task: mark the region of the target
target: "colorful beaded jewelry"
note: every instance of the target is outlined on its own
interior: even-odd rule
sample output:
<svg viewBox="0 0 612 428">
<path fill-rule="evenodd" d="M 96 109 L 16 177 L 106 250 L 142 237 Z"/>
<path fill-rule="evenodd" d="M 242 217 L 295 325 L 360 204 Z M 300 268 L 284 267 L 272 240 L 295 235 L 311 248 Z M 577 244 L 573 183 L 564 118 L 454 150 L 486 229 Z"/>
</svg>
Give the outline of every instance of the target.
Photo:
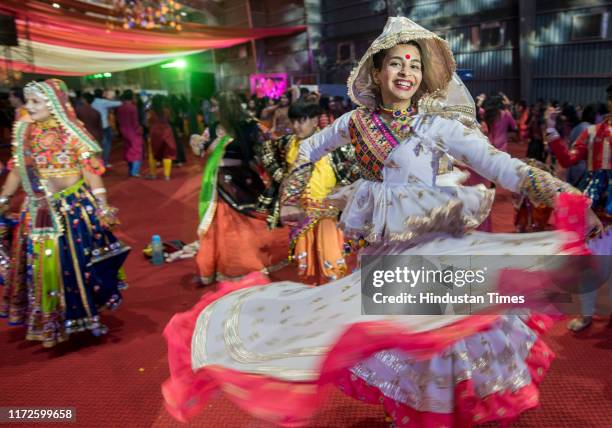
<svg viewBox="0 0 612 428">
<path fill-rule="evenodd" d="M 397 109 L 397 110 L 380 107 L 380 110 L 392 116 L 393 119 L 389 125 L 390 129 L 394 132 L 401 135 L 405 135 L 410 129 L 415 110 L 411 106 L 407 109 Z"/>
<path fill-rule="evenodd" d="M 531 201 L 538 204 L 543 204 L 549 207 L 554 207 L 556 196 L 560 193 L 582 194 L 579 190 L 553 176 L 546 172 L 534 167 L 528 167 L 520 188 L 521 193 L 525 193 Z"/>
</svg>

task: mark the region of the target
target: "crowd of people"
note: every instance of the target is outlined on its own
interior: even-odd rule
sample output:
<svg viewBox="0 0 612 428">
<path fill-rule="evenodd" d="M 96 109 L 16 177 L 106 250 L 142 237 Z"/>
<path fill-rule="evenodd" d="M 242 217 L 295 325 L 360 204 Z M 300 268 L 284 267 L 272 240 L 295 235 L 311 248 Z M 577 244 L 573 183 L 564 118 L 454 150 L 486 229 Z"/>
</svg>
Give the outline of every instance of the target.
<svg viewBox="0 0 612 428">
<path fill-rule="evenodd" d="M 159 165 L 169 181 L 173 163 L 184 163 L 187 146 L 203 163 L 199 210 L 198 241 L 176 253 L 195 256 L 201 284 L 234 281 L 190 312 L 176 317 L 167 328 L 171 378 L 163 387 L 168 409 L 180 420 L 194 414 L 214 387 L 243 388 L 233 399 L 244 409 L 277 423 L 301 424 L 314 411 L 320 379 L 335 383 L 347 394 L 365 402 L 380 403 L 397 426 L 436 426 L 511 419 L 537 404 L 537 386 L 551 362 L 552 354 L 540 338 L 537 317 L 504 315 L 494 318 L 440 317 L 427 324 L 417 317 L 361 323 L 360 265 L 350 266 L 346 255 L 491 254 L 509 255 L 588 254 L 587 238 L 602 235 L 612 216 L 610 139 L 612 86 L 607 89 L 608 106 L 512 102 L 503 94 L 479 95 L 475 102 L 455 73 L 453 56 L 445 41 L 406 18 L 391 18 L 348 79 L 349 100 L 295 88 L 275 100 L 252 98 L 230 91 L 221 91 L 195 109 L 185 98 L 157 95 L 145 100 L 130 90 L 109 94 L 100 89 L 71 96 L 63 81 L 30 82 L 24 89 L 12 88 L 7 99 L 13 112 L 2 116 L 3 142 L 12 128 L 12 154 L 6 165 L 8 174 L 0 195 L 0 207 L 5 214 L 19 187 L 27 194 L 11 240 L 5 229 L 3 261 L 4 294 L 0 314 L 27 327 L 26 338 L 50 347 L 83 330 L 99 336 L 107 332 L 97 311 L 118 306 L 126 279 L 122 266 L 130 250 L 112 234 L 118 218 L 107 197 L 102 177 L 111 164 L 112 141 L 120 136 L 130 178 L 143 177 L 142 164 L 148 163 L 148 178 L 156 178 Z M 492 234 L 489 218 L 496 185 L 520 195 L 515 209 L 518 234 Z M 262 276 L 293 262 L 300 281 L 265 284 Z M 568 326 L 576 332 L 591 325 L 594 303 L 591 297 L 584 301 L 582 315 Z M 248 329 L 261 346 L 256 354 L 246 350 L 239 333 Z M 282 403 L 256 392 L 270 385 L 285 394 Z M 523 161 L 508 155 L 508 143 L 514 139 L 525 152 Z M 555 231 L 528 234 L 546 229 L 549 216 L 561 204 Z M 395 331 L 393 348 L 376 330 Z M 413 341 L 415 331 L 436 341 Z M 427 356 L 418 362 L 411 355 L 413 351 Z M 320 365 L 321 355 L 336 365 Z M 501 284 L 486 283 L 492 292 Z M 192 345 L 202 348 L 185 355 Z M 202 312 L 205 322 L 195 324 Z"/>
<path fill-rule="evenodd" d="M 276 424 L 303 424 L 319 404 L 320 387 L 332 382 L 351 397 L 382 406 L 395 426 L 466 426 L 496 420 L 506 423 L 537 404 L 537 387 L 550 365 L 552 354 L 539 336 L 547 322 L 535 315 L 471 318 L 406 316 L 390 319 L 369 318 L 365 326 L 362 316 L 360 263 L 353 272 L 347 266 L 343 244 L 350 240 L 362 256 L 411 255 L 506 255 L 504 268 L 525 279 L 521 285 L 526 295 L 545 284 L 528 278 L 542 268 L 533 256 L 529 266 L 517 266 L 513 255 L 591 254 L 595 247 L 588 239 L 601 236 L 610 216 L 609 143 L 610 115 L 600 115 L 598 124 L 584 127 L 570 153 L 568 106 L 512 104 L 502 93 L 477 97 L 476 103 L 454 72 L 454 61 L 445 41 L 405 18 L 390 18 L 381 36 L 375 40 L 348 79 L 348 90 L 352 105 L 332 113 L 326 98 L 305 90 L 283 95 L 278 103 L 246 99 L 242 110 L 238 94 L 221 92 L 211 100 L 214 118 L 205 132 L 190 139 L 193 150 L 205 160 L 200 207 L 200 240 L 196 258 L 203 283 L 232 279 L 215 292 L 206 294 L 192 310 L 175 316 L 166 329 L 171 377 L 162 387 L 167 407 L 178 420 L 187 420 L 205 405 L 213 390 L 222 389 L 242 409 Z M 495 186 L 503 186 L 521 197 L 516 216 L 526 204 L 528 214 L 520 234 L 498 234 L 480 230 L 491 211 Z M 285 241 L 301 281 L 268 284 L 252 272 L 268 273 L 283 256 L 279 243 Z M 584 179 L 591 184 L 582 191 L 567 183 L 554 164 L 565 166 L 585 157 L 592 160 Z M 533 223 L 535 211 L 556 212 L 555 230 L 528 233 L 543 225 Z M 583 301 L 583 316 L 568 324 L 575 332 L 590 325 L 594 299 L 592 295 Z M 524 161 L 508 156 L 509 139 L 514 138 L 525 152 Z M 597 250 L 611 251 L 609 231 Z M 503 280 L 487 282 L 487 291 L 503 287 Z M 455 167 L 472 171 L 470 183 Z M 608 110 L 612 110 L 612 87 L 608 88 Z"/>
<path fill-rule="evenodd" d="M 129 177 L 153 179 L 157 178 L 157 167 L 163 164 L 163 178 L 170 180 L 173 165 L 181 166 L 186 162 L 185 145 L 188 135 L 192 132 L 201 132 L 204 126 L 202 111 L 193 108 L 184 95 L 144 95 L 136 93 L 132 89 L 108 91 L 98 88 L 92 92 L 70 91 L 70 101 L 78 118 L 86 129 L 102 147 L 102 158 L 107 169 L 113 167 L 110 157 L 114 141 L 123 144 L 123 158 L 128 164 Z M 5 97 L 0 97 L 0 144 L 8 145 L 11 139 L 12 123 L 27 114 L 23 89 L 19 87 L 12 87 Z M 143 163 L 148 166 L 147 174 L 140 174 Z"/>
</svg>

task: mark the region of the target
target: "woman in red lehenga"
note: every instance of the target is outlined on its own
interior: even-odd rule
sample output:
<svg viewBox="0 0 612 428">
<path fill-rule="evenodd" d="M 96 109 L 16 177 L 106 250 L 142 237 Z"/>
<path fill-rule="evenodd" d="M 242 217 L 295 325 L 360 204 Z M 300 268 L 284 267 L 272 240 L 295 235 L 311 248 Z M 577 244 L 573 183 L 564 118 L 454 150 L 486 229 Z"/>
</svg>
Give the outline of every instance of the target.
<svg viewBox="0 0 612 428">
<path fill-rule="evenodd" d="M 255 275 L 238 284 L 223 284 L 217 292 L 205 295 L 192 311 L 175 316 L 166 328 L 171 378 L 162 386 L 167 407 L 174 417 L 184 421 L 202 409 L 214 391 L 221 390 L 240 408 L 257 417 L 284 426 L 303 426 L 323 403 L 325 386 L 335 384 L 352 397 L 370 403 L 381 404 L 398 427 L 464 427 L 496 420 L 507 423 L 539 403 L 538 387 L 554 356 L 538 334 L 547 326 L 544 318 L 527 315 L 450 315 L 362 316 L 362 305 L 372 303 L 361 289 L 361 274 L 370 275 L 367 268 L 317 288 L 291 282 L 264 284 Z M 337 118 L 333 125 L 303 141 L 295 168 L 283 185 L 281 215 L 286 221 L 299 214 L 297 207 L 316 161 L 341 146 L 353 143 L 362 178 L 337 192 L 331 199 L 343 208 L 340 225 L 345 234 L 361 236 L 370 243 L 361 255 L 401 255 L 412 261 L 424 256 L 469 255 L 471 264 L 495 254 L 498 266 L 490 268 L 479 292 L 506 291 L 508 286 L 522 286 L 526 295 L 539 288 L 528 278 L 544 270 L 538 260 L 552 254 L 586 254 L 582 233 L 586 232 L 587 201 L 569 185 L 494 148 L 481 133 L 475 120 L 474 102 L 456 74 L 454 58 L 446 42 L 405 17 L 390 18 L 382 34 L 373 43 L 348 79 L 349 96 L 360 107 Z M 498 234 L 473 231 L 490 211 L 495 191 L 482 186 L 462 186 L 457 180 L 463 175 L 453 172 L 437 174 L 441 157 L 448 154 L 497 184 L 553 207 L 556 203 L 567 212 L 557 214 L 563 230 L 533 234 Z M 521 264 L 506 255 L 530 255 Z M 591 226 L 600 226 L 591 216 Z"/>
<path fill-rule="evenodd" d="M 255 155 L 265 138 L 264 133 L 257 121 L 249 117 L 243 109 L 237 96 L 233 92 L 225 91 L 215 96 L 219 106 L 219 122 L 208 129 L 205 138 L 200 139 L 202 147 L 195 147 L 196 152 L 206 153 L 206 162 L 202 183 L 199 208 L 201 220 L 198 230 L 200 241 L 196 260 L 202 285 L 225 279 L 238 279 L 247 274 L 255 271 L 266 273 L 286 265 L 288 250 L 288 231 L 284 228 L 268 230 L 265 215 L 259 216 L 255 211 L 258 198 L 265 187 L 256 169 Z"/>
<path fill-rule="evenodd" d="M 152 102 L 152 107 L 148 114 L 148 118 L 150 139 L 149 168 L 150 177 L 154 179 L 157 177 L 157 161 L 162 162 L 164 179 L 168 180 L 170 179 L 172 167 L 172 161 L 176 159 L 177 148 L 170 121 L 171 114 L 167 106 L 167 102 L 164 96 L 158 94 L 153 97 Z"/>
</svg>

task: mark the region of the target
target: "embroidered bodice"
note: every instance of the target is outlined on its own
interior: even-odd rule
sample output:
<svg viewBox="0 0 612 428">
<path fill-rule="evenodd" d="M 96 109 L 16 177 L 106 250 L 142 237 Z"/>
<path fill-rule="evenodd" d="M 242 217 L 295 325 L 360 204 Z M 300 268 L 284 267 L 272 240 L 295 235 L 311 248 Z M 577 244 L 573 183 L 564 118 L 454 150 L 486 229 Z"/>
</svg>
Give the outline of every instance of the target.
<svg viewBox="0 0 612 428">
<path fill-rule="evenodd" d="M 418 114 L 414 116 L 411 133 L 401 141 L 386 133 L 390 130 L 367 109 L 357 109 L 338 118 L 330 127 L 302 142 L 300 152 L 302 166 L 313 162 L 344 145 L 353 144 L 361 169 L 363 178 L 350 186 L 344 187 L 330 197 L 343 210 L 340 224 L 348 235 L 360 235 L 371 241 L 409 240 L 430 232 L 462 233 L 467 229 L 478 226 L 488 215 L 494 198 L 494 191 L 482 186 L 461 186 L 467 175 L 461 172 L 441 173 L 440 163 L 446 156 L 460 161 L 488 179 L 514 192 L 524 192 L 531 198 L 551 206 L 558 191 L 575 191 L 570 186 L 494 148 L 477 127 L 468 127 L 458 120 L 439 114 Z M 291 206 L 293 196 L 301 192 L 300 185 L 288 181 L 285 202 Z M 297 166 L 297 171 L 310 169 Z"/>
<path fill-rule="evenodd" d="M 498 183 L 512 191 L 518 191 L 523 174 L 519 174 L 520 169 L 527 166 L 518 159 L 511 158 L 508 154 L 495 149 L 478 129 L 468 128 L 458 121 L 436 115 L 415 115 L 413 123 L 413 132 L 402 141 L 394 141 L 389 130 L 378 116 L 365 109 L 358 109 L 341 116 L 333 125 L 303 142 L 301 148 L 301 157 L 313 161 L 345 144 L 351 144 L 355 147 L 363 178 L 374 181 L 405 181 L 409 178 L 426 186 L 435 186 L 440 160 L 445 155 L 463 162 L 489 179 Z"/>
<path fill-rule="evenodd" d="M 21 147 L 15 147 L 9 167 L 11 168 L 19 164 L 21 156 L 26 163 L 34 166 L 42 179 L 80 175 L 83 168 L 97 175 L 103 175 L 104 167 L 95 153 L 78 139 L 70 136 L 57 122 L 52 119 L 44 122 L 29 124 L 25 130 L 23 140 L 17 144 Z"/>
</svg>

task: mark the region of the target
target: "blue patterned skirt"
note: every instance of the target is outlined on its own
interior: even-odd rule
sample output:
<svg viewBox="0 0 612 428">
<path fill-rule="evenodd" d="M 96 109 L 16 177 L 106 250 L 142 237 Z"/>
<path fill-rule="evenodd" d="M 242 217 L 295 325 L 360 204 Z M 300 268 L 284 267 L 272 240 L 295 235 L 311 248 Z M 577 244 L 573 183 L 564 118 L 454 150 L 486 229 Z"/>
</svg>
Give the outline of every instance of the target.
<svg viewBox="0 0 612 428">
<path fill-rule="evenodd" d="M 54 210 L 60 220 L 63 232 L 57 237 L 34 237 L 32 231 L 32 215 L 26 202 L 20 216 L 20 221 L 14 232 L 9 273 L 5 279 L 3 298 L 0 308 L 0 316 L 8 317 L 10 325 L 25 324 L 27 328 L 26 339 L 40 341 L 44 346 L 49 347 L 65 340 L 73 333 L 87 330 L 96 335 L 104 334 L 107 328 L 100 323 L 99 310 L 103 307 L 114 310 L 122 301 L 120 290 L 125 287 L 125 277 L 122 268 L 130 249 L 117 240 L 113 234 L 100 223 L 97 213 L 98 209 L 96 201 L 88 187 L 82 181 L 50 197 L 49 209 Z M 37 218 L 45 218 L 38 213 Z"/>
<path fill-rule="evenodd" d="M 585 181 L 581 188 L 586 196 L 588 196 L 593 202 L 592 207 L 602 219 L 608 222 L 612 221 L 612 170 L 596 170 L 588 173 Z"/>
</svg>

